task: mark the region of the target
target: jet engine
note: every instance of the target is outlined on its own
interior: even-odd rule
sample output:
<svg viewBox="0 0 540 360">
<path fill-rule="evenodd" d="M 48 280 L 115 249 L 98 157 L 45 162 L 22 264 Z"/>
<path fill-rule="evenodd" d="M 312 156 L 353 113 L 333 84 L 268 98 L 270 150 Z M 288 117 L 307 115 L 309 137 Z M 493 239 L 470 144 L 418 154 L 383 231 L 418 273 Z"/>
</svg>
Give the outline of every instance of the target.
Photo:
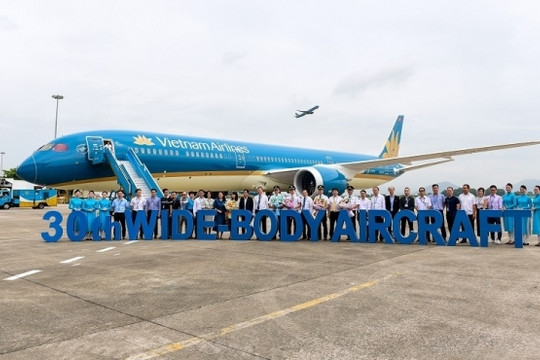
<svg viewBox="0 0 540 360">
<path fill-rule="evenodd" d="M 345 191 L 347 184 L 347 180 L 344 174 L 334 169 L 322 166 L 315 166 L 300 170 L 295 174 L 294 183 L 297 191 L 301 193 L 305 188 L 310 196 L 316 192 L 318 185 L 324 185 L 326 193 L 330 192 L 332 188 L 337 188 L 340 194 Z"/>
</svg>

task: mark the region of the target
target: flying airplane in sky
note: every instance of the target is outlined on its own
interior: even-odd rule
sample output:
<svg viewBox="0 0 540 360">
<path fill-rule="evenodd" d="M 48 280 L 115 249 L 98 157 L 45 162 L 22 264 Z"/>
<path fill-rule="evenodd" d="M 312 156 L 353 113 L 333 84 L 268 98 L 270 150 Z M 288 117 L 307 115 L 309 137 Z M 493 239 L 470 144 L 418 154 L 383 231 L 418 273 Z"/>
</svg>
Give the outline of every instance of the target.
<svg viewBox="0 0 540 360">
<path fill-rule="evenodd" d="M 315 110 L 316 110 L 320 107 L 317 105 L 305 111 L 301 110 L 296 110 L 300 112 L 301 113 L 295 113 L 295 117 L 298 118 L 302 117 L 309 114 L 313 114 Z"/>
<path fill-rule="evenodd" d="M 341 194 L 349 183 L 358 189 L 367 188 L 387 182 L 399 176 L 407 171 L 452 161 L 454 156 L 540 144 L 540 140 L 405 156 L 398 156 L 404 116 L 399 115 L 379 156 L 253 143 L 140 131 L 116 130 L 93 130 L 59 137 L 42 146 L 20 164 L 17 170 L 18 175 L 25 180 L 36 184 L 64 189 L 103 190 L 118 189 L 118 184 L 129 194 L 141 187 L 146 194 L 152 188 L 168 188 L 174 190 L 195 190 L 199 189 L 226 190 L 254 189 L 259 185 L 270 192 L 275 184 L 284 189 L 293 183 L 299 193 L 304 189 L 313 195 L 318 185 L 324 185 L 327 193 L 336 187 Z"/>
</svg>

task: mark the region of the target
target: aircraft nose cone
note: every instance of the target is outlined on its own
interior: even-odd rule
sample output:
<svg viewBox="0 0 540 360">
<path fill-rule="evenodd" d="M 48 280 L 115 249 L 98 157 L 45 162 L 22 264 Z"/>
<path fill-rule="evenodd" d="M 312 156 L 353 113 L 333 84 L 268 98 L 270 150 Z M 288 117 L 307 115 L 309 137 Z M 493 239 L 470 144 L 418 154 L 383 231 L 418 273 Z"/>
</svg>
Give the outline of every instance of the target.
<svg viewBox="0 0 540 360">
<path fill-rule="evenodd" d="M 37 169 L 34 157 L 32 156 L 25 160 L 18 166 L 17 171 L 16 170 L 18 176 L 27 181 L 33 183 L 37 183 Z"/>
</svg>

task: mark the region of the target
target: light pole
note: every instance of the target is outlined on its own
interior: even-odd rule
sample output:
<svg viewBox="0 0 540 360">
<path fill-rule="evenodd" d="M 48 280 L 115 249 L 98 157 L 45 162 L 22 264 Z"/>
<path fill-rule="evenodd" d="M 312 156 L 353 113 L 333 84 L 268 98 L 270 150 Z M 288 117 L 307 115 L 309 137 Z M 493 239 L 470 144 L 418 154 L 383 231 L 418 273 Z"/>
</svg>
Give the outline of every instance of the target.
<svg viewBox="0 0 540 360">
<path fill-rule="evenodd" d="M 52 95 L 52 98 L 56 99 L 57 103 L 56 108 L 55 128 L 54 135 L 55 140 L 57 136 L 57 132 L 58 114 L 58 110 L 59 100 L 63 99 L 65 97 L 61 95 Z"/>
<path fill-rule="evenodd" d="M 3 163 L 5 152 L 1 151 L 3 152 L 0 152 L 0 178 L 3 178 L 4 176 Z"/>
</svg>

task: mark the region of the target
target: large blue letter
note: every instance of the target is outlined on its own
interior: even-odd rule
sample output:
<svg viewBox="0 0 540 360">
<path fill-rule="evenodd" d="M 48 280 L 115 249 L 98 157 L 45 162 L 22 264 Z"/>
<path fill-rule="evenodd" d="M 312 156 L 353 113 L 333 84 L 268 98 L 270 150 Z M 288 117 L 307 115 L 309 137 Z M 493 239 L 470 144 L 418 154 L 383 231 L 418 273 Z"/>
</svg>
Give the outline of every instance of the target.
<svg viewBox="0 0 540 360">
<path fill-rule="evenodd" d="M 204 233 L 204 228 L 208 228 L 213 229 L 215 224 L 213 219 L 214 219 L 217 212 L 215 209 L 205 209 L 197 211 L 197 240 L 216 240 L 217 234 L 212 232 L 208 233 Z M 206 220 L 206 216 L 211 216 L 212 220 Z"/>
<path fill-rule="evenodd" d="M 308 210 L 302 210 L 303 218 L 305 218 L 309 228 L 310 229 L 311 241 L 318 241 L 318 228 L 321 222 L 326 216 L 326 212 L 321 211 L 317 212 L 317 214 L 315 218 L 312 216 L 310 211 Z"/>
<path fill-rule="evenodd" d="M 165 209 L 164 208 L 161 212 L 160 222 L 161 224 L 161 239 L 163 240 L 167 240 L 169 236 L 168 230 L 169 220 L 169 210 Z"/>
<path fill-rule="evenodd" d="M 114 229 L 114 239 L 116 240 L 120 240 L 121 238 L 121 224 L 118 222 L 113 221 L 110 215 L 105 216 L 105 222 L 101 225 L 103 230 L 105 234 L 105 240 L 111 240 L 111 230 Z"/>
<path fill-rule="evenodd" d="M 257 239 L 267 241 L 272 239 L 276 235 L 277 231 L 277 217 L 273 211 L 266 209 L 257 212 L 255 216 L 253 224 L 253 228 L 255 235 Z M 270 229 L 268 233 L 263 233 L 260 228 L 259 223 L 262 221 L 266 222 L 266 217 L 270 218 Z"/>
<path fill-rule="evenodd" d="M 406 237 L 401 234 L 400 224 L 403 217 L 413 222 L 416 220 L 416 216 L 414 212 L 410 210 L 400 210 L 394 218 L 393 229 L 393 233 L 395 237 L 397 242 L 403 244 L 412 244 L 416 238 L 418 232 L 410 231 L 408 236 Z"/>
<path fill-rule="evenodd" d="M 466 213 L 465 210 L 458 210 L 455 218 L 453 226 L 450 232 L 449 240 L 447 246 L 455 246 L 458 238 L 468 238 L 470 246 L 479 246 L 475 235 L 474 230 Z M 461 231 L 461 226 L 463 226 L 463 231 Z"/>
<path fill-rule="evenodd" d="M 193 217 L 192 213 L 187 210 L 182 210 L 176 209 L 172 211 L 171 224 L 171 240 L 185 240 L 189 238 L 193 232 Z M 180 220 L 184 216 L 186 227 L 185 232 L 181 233 L 179 228 Z"/>
<path fill-rule="evenodd" d="M 281 221 L 280 227 L 281 241 L 298 241 L 302 233 L 302 220 L 301 216 L 297 211 L 291 210 L 285 210 L 280 212 L 280 223 Z M 287 218 L 292 218 L 296 225 L 294 234 L 288 234 L 287 223 Z"/>
<path fill-rule="evenodd" d="M 417 217 L 418 223 L 418 227 L 419 243 L 422 245 L 427 245 L 427 233 L 430 233 L 432 237 L 438 245 L 446 246 L 446 244 L 442 236 L 438 231 L 444 221 L 443 216 L 441 212 L 437 210 L 419 210 Z M 434 218 L 434 223 L 432 224 L 429 223 L 430 218 Z"/>
<path fill-rule="evenodd" d="M 523 233 L 527 231 L 523 227 L 524 219 L 531 217 L 531 210 L 521 209 L 519 210 L 505 210 L 510 212 L 510 216 L 514 219 L 514 234 L 515 248 L 523 248 Z"/>
<path fill-rule="evenodd" d="M 231 223 L 230 240 L 250 240 L 253 234 L 253 229 L 250 224 L 252 218 L 252 214 L 250 211 L 243 209 L 233 210 L 231 213 Z M 239 233 L 239 229 L 244 229 L 244 234 Z"/>
<path fill-rule="evenodd" d="M 146 211 L 136 211 L 136 216 L 134 221 L 132 215 L 133 211 L 126 211 L 126 220 L 127 228 L 130 240 L 135 240 L 138 234 L 139 229 L 142 227 L 143 231 L 144 239 L 148 240 L 152 240 L 153 231 L 157 216 L 157 211 L 153 210 L 150 221 L 151 227 L 147 221 L 146 216 Z"/>
<path fill-rule="evenodd" d="M 51 236 L 48 232 L 41 232 L 42 239 L 47 242 L 56 242 L 60 239 L 63 234 L 63 230 L 61 225 L 63 218 L 60 212 L 54 210 L 46 212 L 43 216 L 43 220 L 50 220 L 51 218 L 55 219 L 49 223 L 49 229 L 55 230 Z"/>
<path fill-rule="evenodd" d="M 72 241 L 81 241 L 85 238 L 88 227 L 86 214 L 81 211 L 75 211 L 70 213 L 68 217 L 67 226 L 67 232 L 68 238 Z"/>
<path fill-rule="evenodd" d="M 375 209 L 368 212 L 369 218 L 369 241 L 373 243 L 377 241 L 375 237 L 375 231 L 379 230 L 381 235 L 384 239 L 386 243 L 393 243 L 393 240 L 389 232 L 389 228 L 391 225 L 392 219 L 389 210 Z M 375 217 L 379 217 L 383 219 L 382 224 L 375 221 Z"/>
<path fill-rule="evenodd" d="M 333 242 L 339 242 L 341 235 L 347 235 L 351 240 L 351 242 L 358 242 L 358 240 L 353 224 L 349 215 L 348 210 L 342 209 L 339 213 L 338 218 L 335 225 L 334 233 L 331 240 Z"/>
<path fill-rule="evenodd" d="M 501 223 L 496 224 L 496 223 L 491 224 L 488 222 L 488 218 L 502 218 L 503 210 L 486 210 L 478 212 L 480 218 L 477 218 L 477 221 L 480 221 L 480 247 L 488 247 L 488 242 L 489 232 L 500 232 L 502 231 L 501 227 Z"/>
</svg>

